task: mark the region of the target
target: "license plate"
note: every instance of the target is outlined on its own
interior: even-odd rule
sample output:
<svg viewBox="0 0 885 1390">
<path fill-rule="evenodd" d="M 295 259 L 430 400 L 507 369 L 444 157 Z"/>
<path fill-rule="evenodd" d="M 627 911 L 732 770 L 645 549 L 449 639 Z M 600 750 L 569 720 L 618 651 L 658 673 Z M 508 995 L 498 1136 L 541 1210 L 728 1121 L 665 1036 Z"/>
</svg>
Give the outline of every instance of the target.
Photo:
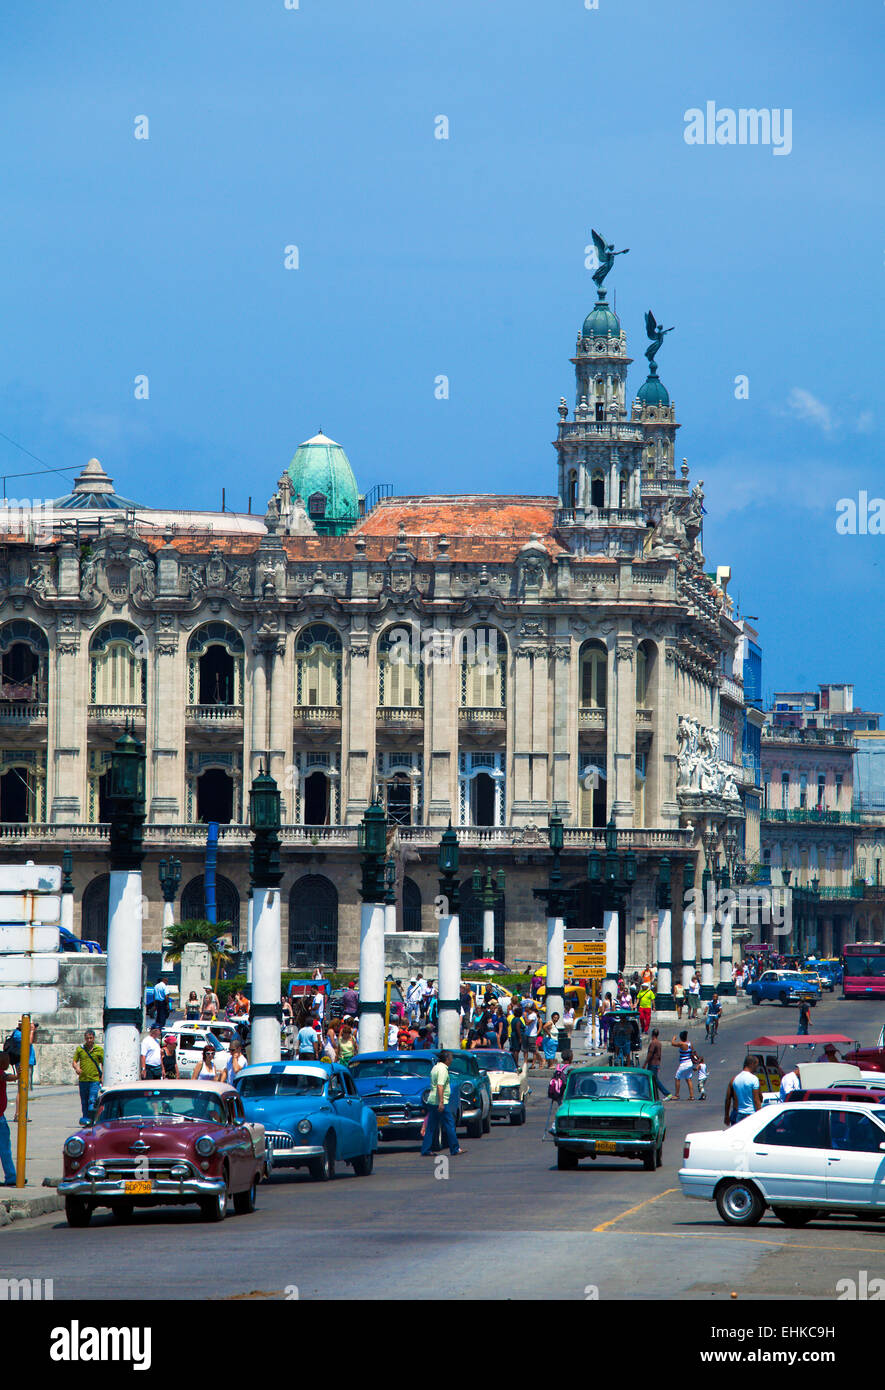
<svg viewBox="0 0 885 1390">
<path fill-rule="evenodd" d="M 152 1193 L 152 1182 L 149 1180 L 129 1180 L 124 1183 L 124 1190 L 127 1195 L 142 1195 Z"/>
<path fill-rule="evenodd" d="M 615 1141 L 596 1141 L 595 1146 L 597 1153 L 615 1153 L 617 1147 Z"/>
<path fill-rule="evenodd" d="M 376 1118 L 378 1128 L 386 1126 L 389 1122 L 389 1116 L 377 1116 Z"/>
</svg>

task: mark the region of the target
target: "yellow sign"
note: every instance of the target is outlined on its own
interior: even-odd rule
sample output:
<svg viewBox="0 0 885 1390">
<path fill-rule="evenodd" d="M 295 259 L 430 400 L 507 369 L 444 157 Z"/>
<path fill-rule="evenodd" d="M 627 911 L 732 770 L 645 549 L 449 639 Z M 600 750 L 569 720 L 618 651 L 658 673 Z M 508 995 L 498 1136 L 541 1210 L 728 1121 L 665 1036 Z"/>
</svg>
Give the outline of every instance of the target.
<svg viewBox="0 0 885 1390">
<path fill-rule="evenodd" d="M 566 954 L 575 952 L 580 953 L 601 954 L 605 954 L 606 944 L 604 941 L 575 941 L 565 941 L 565 950 Z"/>
<path fill-rule="evenodd" d="M 601 980 L 605 978 L 608 973 L 605 967 L 595 965 L 590 967 L 577 969 L 565 972 L 571 977 L 575 976 L 592 980 Z"/>
</svg>

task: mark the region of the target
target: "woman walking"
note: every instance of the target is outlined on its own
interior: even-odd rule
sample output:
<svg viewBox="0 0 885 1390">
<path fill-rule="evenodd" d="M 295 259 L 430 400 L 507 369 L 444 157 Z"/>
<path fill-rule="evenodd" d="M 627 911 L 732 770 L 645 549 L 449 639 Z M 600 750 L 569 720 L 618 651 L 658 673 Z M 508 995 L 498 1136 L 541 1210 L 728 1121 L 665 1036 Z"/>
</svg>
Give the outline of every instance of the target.
<svg viewBox="0 0 885 1390">
<path fill-rule="evenodd" d="M 357 1055 L 358 1049 L 350 1023 L 344 1022 L 341 1027 L 338 1042 L 338 1061 L 347 1067 L 355 1055 Z"/>
<path fill-rule="evenodd" d="M 176 1051 L 176 1039 L 174 1034 L 168 1034 L 164 1039 L 163 1050 L 161 1058 L 162 1080 L 181 1080 Z"/>
<path fill-rule="evenodd" d="M 692 1079 L 694 1071 L 694 1051 L 689 1039 L 688 1030 L 682 1030 L 677 1038 L 673 1037 L 670 1044 L 678 1049 L 677 1069 L 675 1075 L 675 1083 L 674 1100 L 680 1100 L 680 1082 L 685 1080 L 688 1090 L 688 1099 L 693 1101 Z"/>
</svg>

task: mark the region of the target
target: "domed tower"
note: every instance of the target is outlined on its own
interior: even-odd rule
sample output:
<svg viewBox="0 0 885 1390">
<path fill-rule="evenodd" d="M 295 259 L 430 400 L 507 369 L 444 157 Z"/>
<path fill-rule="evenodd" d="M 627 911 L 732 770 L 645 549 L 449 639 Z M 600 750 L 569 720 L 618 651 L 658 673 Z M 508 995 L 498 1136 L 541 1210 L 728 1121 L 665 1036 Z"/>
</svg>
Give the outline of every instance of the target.
<svg viewBox="0 0 885 1390">
<path fill-rule="evenodd" d="M 359 498 L 356 480 L 345 451 L 337 442 L 320 432 L 299 446 L 287 470 L 295 495 L 302 498 L 306 506 L 308 516 L 318 534 L 343 535 L 354 526 L 359 517 Z"/>
<path fill-rule="evenodd" d="M 616 314 L 608 304 L 601 282 L 610 270 L 613 259 L 610 253 L 594 276 L 598 289 L 598 299 L 585 320 L 578 338 L 575 358 L 576 400 L 573 419 L 569 419 L 564 397 L 559 406 L 560 424 L 557 438 L 559 507 L 556 522 L 564 543 L 576 552 L 639 553 L 644 532 L 640 474 L 644 431 L 626 417 L 627 370 L 632 360 L 627 353 L 627 341 Z"/>
<path fill-rule="evenodd" d="M 645 436 L 642 458 L 642 487 L 645 500 L 651 502 L 661 495 L 672 492 L 672 488 L 665 486 L 675 479 L 675 444 L 676 430 L 680 427 L 675 418 L 675 408 L 663 383 L 659 377 L 655 356 L 661 345 L 666 331 L 661 330 L 649 310 L 646 316 L 647 333 L 651 341 L 646 353 L 649 364 L 649 374 L 639 389 L 631 410 L 631 420 L 641 424 Z"/>
</svg>

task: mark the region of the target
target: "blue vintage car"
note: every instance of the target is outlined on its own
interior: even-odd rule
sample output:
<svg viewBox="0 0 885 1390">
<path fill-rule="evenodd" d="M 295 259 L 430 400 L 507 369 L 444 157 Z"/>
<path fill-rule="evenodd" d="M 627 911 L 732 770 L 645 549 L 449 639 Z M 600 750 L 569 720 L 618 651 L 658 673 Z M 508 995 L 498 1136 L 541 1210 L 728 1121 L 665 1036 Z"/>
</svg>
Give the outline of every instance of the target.
<svg viewBox="0 0 885 1390">
<path fill-rule="evenodd" d="M 796 1005 L 806 1002 L 813 1006 L 821 999 L 821 990 L 819 985 L 796 971 L 782 970 L 768 970 L 746 988 L 746 993 L 754 1005 L 769 1002 L 779 1003 L 785 1006 Z"/>
<path fill-rule="evenodd" d="M 246 1119 L 264 1125 L 270 1159 L 269 1175 L 283 1168 L 307 1167 L 312 1180 L 327 1181 L 334 1177 L 336 1162 L 350 1164 L 359 1177 L 371 1174 L 379 1138 L 374 1111 L 364 1103 L 347 1068 L 325 1062 L 282 1062 L 247 1066 L 239 1073 L 235 1083 L 242 1097 Z"/>
<path fill-rule="evenodd" d="M 429 1090 L 430 1074 L 439 1052 L 429 1050 L 391 1051 L 380 1053 L 364 1053 L 354 1058 L 350 1065 L 358 1090 L 375 1112 L 382 1137 L 418 1137 L 426 1110 L 425 1098 Z M 479 1067 L 475 1053 L 459 1050 L 453 1052 L 450 1067 L 450 1108 L 454 1114 L 456 1127 L 464 1127 L 469 1138 L 479 1138 L 490 1129 L 492 1100 L 489 1078 Z"/>
</svg>

